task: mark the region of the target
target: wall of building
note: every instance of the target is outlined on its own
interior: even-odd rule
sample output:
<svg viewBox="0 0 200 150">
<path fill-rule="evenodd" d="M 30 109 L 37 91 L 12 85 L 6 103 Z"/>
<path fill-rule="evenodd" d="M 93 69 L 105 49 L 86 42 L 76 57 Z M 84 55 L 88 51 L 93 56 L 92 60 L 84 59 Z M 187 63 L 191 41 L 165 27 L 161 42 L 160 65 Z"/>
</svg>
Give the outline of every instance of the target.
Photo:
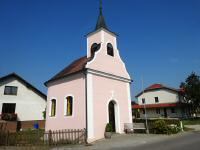
<svg viewBox="0 0 200 150">
<path fill-rule="evenodd" d="M 140 105 L 144 104 L 142 102 L 142 98 L 145 98 L 146 104 L 156 104 L 155 101 L 155 97 L 158 97 L 159 101 L 159 103 L 175 103 L 179 102 L 179 98 L 178 93 L 170 90 L 164 89 L 159 89 L 161 90 L 149 91 L 144 93 L 138 97 L 138 104 Z"/>
<path fill-rule="evenodd" d="M 86 67 L 92 69 L 104 72 L 118 76 L 130 79 L 130 77 L 126 69 L 125 65 L 122 60 L 119 54 L 119 50 L 117 49 L 116 38 L 116 37 L 110 34 L 103 30 L 102 30 L 97 33 L 88 37 L 87 41 L 88 45 L 88 54 L 90 51 L 91 45 L 94 43 L 101 43 L 101 48 L 96 52 L 94 57 L 91 61 L 87 63 Z M 110 43 L 113 45 L 114 53 L 114 57 L 111 56 L 107 54 L 107 44 Z"/>
<path fill-rule="evenodd" d="M 147 111 L 147 118 L 164 118 L 164 108 L 160 108 L 160 114 L 157 114 L 156 112 L 156 108 L 147 108 L 146 111 L 147 109 L 146 113 Z M 180 107 L 174 107 L 175 111 L 175 113 L 173 113 L 171 112 L 171 108 L 169 107 L 167 108 L 166 109 L 168 118 L 179 118 L 183 117 L 184 114 L 183 113 Z M 145 113 L 144 115 L 142 109 L 140 109 L 140 118 L 145 118 Z"/>
<path fill-rule="evenodd" d="M 52 130 L 73 129 L 81 129 L 86 128 L 86 112 L 85 105 L 86 107 L 85 100 L 85 79 L 83 74 L 75 74 L 77 75 L 70 76 L 56 81 L 52 83 L 49 83 L 48 88 L 48 93 L 47 97 L 48 101 L 47 102 L 46 125 L 45 130 Z M 64 110 L 65 108 L 64 100 L 65 101 L 67 96 L 72 96 L 73 98 L 73 109 L 72 116 L 65 116 Z M 50 116 L 50 110 L 51 104 L 50 104 L 52 99 L 56 99 L 56 115 L 53 117 Z"/>
<path fill-rule="evenodd" d="M 46 103 L 45 99 L 40 96 L 31 89 L 27 87 L 19 81 L 14 78 L 10 78 L 0 83 L 0 112 L 1 114 L 2 110 L 3 103 L 16 103 L 16 106 L 15 113 L 17 113 L 18 119 L 19 121 L 36 120 L 43 120 L 43 111 L 44 111 L 46 107 Z M 4 95 L 4 90 L 5 86 L 17 86 L 18 88 L 17 95 Z"/>
<path fill-rule="evenodd" d="M 93 140 L 97 139 L 104 138 L 105 127 L 108 122 L 109 122 L 108 107 L 109 102 L 112 100 L 116 103 L 115 107 L 116 115 L 115 113 L 116 131 L 118 133 L 123 133 L 124 131 L 124 123 L 131 123 L 132 121 L 131 109 L 130 88 L 129 83 L 124 82 L 107 78 L 95 75 L 92 75 L 92 79 L 93 95 L 92 94 L 93 102 L 93 108 L 94 112 L 93 116 L 94 120 L 93 124 L 94 128 L 94 138 Z"/>
</svg>

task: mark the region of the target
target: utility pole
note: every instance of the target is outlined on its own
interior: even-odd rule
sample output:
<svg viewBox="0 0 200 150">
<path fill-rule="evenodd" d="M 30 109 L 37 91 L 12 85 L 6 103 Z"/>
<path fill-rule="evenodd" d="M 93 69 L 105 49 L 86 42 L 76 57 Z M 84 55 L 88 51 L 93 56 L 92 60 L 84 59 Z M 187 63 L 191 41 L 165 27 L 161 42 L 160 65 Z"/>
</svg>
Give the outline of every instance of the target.
<svg viewBox="0 0 200 150">
<path fill-rule="evenodd" d="M 145 118 L 146 132 L 148 135 L 149 133 L 148 122 L 147 117 L 146 104 L 146 99 L 144 100 L 144 104 Z M 143 80 L 143 75 L 142 78 L 142 92 L 144 97 L 144 88 L 143 83 L 144 85 Z"/>
</svg>

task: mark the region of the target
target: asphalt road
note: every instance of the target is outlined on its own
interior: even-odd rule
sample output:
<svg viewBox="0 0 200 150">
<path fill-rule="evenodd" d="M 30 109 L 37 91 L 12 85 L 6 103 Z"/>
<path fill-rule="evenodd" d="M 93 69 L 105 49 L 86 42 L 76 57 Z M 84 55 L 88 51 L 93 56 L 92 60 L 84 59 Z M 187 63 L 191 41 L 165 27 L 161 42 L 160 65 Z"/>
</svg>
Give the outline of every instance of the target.
<svg viewBox="0 0 200 150">
<path fill-rule="evenodd" d="M 200 150 L 200 131 L 197 131 L 193 132 L 181 135 L 181 136 L 174 137 L 169 139 L 162 140 L 157 142 L 149 143 L 148 145 L 148 143 L 141 145 L 136 146 L 124 147 L 113 148 L 113 150 L 115 149 L 116 150 Z"/>
</svg>

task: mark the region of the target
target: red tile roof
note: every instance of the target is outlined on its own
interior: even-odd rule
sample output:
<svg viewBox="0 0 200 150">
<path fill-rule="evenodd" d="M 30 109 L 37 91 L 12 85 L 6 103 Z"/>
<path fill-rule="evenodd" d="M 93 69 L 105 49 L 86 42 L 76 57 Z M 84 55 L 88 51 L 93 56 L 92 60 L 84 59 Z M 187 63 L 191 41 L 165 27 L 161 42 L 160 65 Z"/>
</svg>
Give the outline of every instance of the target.
<svg viewBox="0 0 200 150">
<path fill-rule="evenodd" d="M 166 86 L 162 84 L 154 84 L 152 85 L 151 85 L 145 89 L 144 88 L 144 92 L 153 91 L 153 90 L 166 89 L 177 92 L 181 91 L 178 89 L 173 88 Z M 140 96 L 143 92 L 141 92 L 134 97 L 136 97 Z"/>
<path fill-rule="evenodd" d="M 87 58 L 87 56 L 83 56 L 85 57 L 82 57 L 74 61 L 68 66 L 61 71 L 52 78 L 46 82 L 45 83 L 46 86 L 49 82 L 54 81 L 58 79 L 60 79 L 67 76 L 83 71 L 85 68 L 85 66 L 89 60 L 93 59 L 91 58 Z"/>
</svg>

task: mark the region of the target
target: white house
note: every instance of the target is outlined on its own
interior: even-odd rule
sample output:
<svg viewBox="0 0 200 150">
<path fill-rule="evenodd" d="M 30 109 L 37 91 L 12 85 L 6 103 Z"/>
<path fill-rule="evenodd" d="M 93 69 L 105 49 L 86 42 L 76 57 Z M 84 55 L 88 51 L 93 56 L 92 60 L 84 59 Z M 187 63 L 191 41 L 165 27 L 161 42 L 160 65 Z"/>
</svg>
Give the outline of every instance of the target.
<svg viewBox="0 0 200 150">
<path fill-rule="evenodd" d="M 189 112 L 186 104 L 185 103 L 184 104 L 180 95 L 181 90 L 165 86 L 166 85 L 158 84 L 153 84 L 145 89 L 145 90 L 136 95 L 137 101 L 138 99 L 137 103 L 132 105 L 132 107 L 136 113 L 137 111 L 141 119 L 145 117 L 145 107 L 146 109 L 146 114 L 148 118 L 157 118 L 161 117 L 170 118 L 184 118 L 189 116 Z"/>
<path fill-rule="evenodd" d="M 37 89 L 32 85 L 16 74 L 12 73 L 8 75 L 0 78 L 0 111 L 1 115 L 6 113 L 17 114 L 17 120 L 20 121 L 44 120 L 43 113 L 45 111 L 46 105 L 46 95 Z"/>
</svg>

